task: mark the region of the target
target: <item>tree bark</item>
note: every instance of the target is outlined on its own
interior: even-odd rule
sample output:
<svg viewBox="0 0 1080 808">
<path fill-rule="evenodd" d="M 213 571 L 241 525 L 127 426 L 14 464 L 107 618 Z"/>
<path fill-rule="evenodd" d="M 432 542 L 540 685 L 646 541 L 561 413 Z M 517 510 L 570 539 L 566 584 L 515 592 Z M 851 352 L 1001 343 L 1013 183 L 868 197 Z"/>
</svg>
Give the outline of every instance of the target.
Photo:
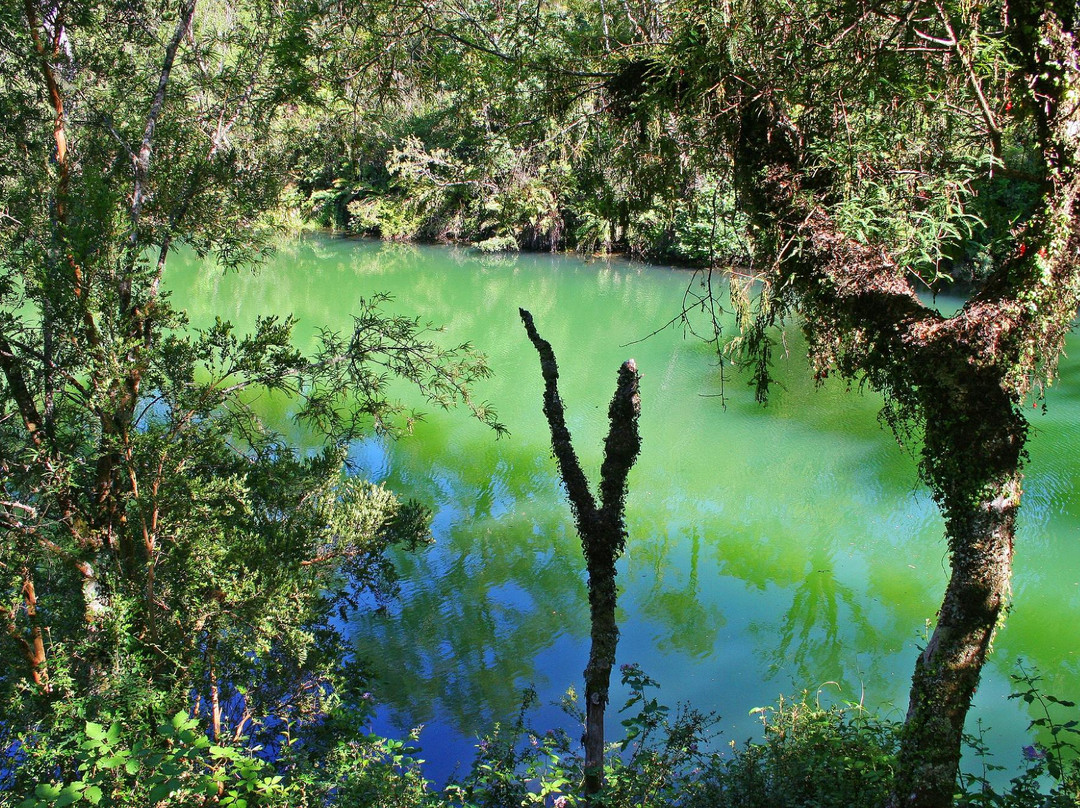
<svg viewBox="0 0 1080 808">
<path fill-rule="evenodd" d="M 544 410 L 552 436 L 552 446 L 573 511 L 587 566 L 591 630 L 589 659 L 584 672 L 586 708 L 585 733 L 583 739 L 585 754 L 585 796 L 588 801 L 603 788 L 604 746 L 604 718 L 609 697 L 610 675 L 615 659 L 618 637 L 615 609 L 617 604 L 616 563 L 625 546 L 626 532 L 624 518 L 627 476 L 641 450 L 637 423 L 640 412 L 639 377 L 634 359 L 628 360 L 620 367 L 616 390 L 609 408 L 609 431 L 605 441 L 605 456 L 601 468 L 599 509 L 574 451 L 557 385 L 558 369 L 552 346 L 539 336 L 530 313 L 521 308 L 520 314 L 528 334 L 540 357 L 542 374 L 545 381 Z"/>
<path fill-rule="evenodd" d="M 221 734 L 221 712 L 219 686 L 214 650 L 215 646 L 215 638 L 208 633 L 207 642 L 207 659 L 211 709 L 211 739 L 218 744 Z"/>
<path fill-rule="evenodd" d="M 996 496 L 974 503 L 967 513 L 950 519 L 948 530 L 952 547 L 951 576 L 933 635 L 916 662 L 900 752 L 892 805 L 898 808 L 945 808 L 952 805 L 960 760 L 965 719 L 1008 595 L 1012 564 L 1015 516 L 1020 500 L 1021 475 L 1017 470 L 999 484 Z"/>
<path fill-rule="evenodd" d="M 5 622 L 7 632 L 18 645 L 28 666 L 31 678 L 42 693 L 48 694 L 53 691 L 49 682 L 46 664 L 47 660 L 42 629 L 37 618 L 37 599 L 32 577 L 28 568 L 24 568 L 22 593 L 29 622 L 29 640 L 17 626 L 14 612 L 6 608 L 0 608 L 0 616 Z"/>
<path fill-rule="evenodd" d="M 960 762 L 965 719 L 1009 597 L 1016 517 L 1021 498 L 1023 448 L 1027 438 L 1027 423 L 1013 399 L 1003 388 L 998 374 L 971 370 L 972 363 L 964 362 L 965 370 L 948 376 L 941 365 L 928 368 L 938 379 L 923 379 L 923 410 L 926 414 L 924 472 L 944 515 L 952 572 L 931 638 L 916 661 L 891 804 L 892 808 L 945 808 L 953 803 Z M 961 353 L 954 343 L 950 352 Z"/>
<path fill-rule="evenodd" d="M 23 592 L 30 629 L 29 651 L 27 658 L 30 664 L 33 681 L 46 693 L 51 691 L 46 668 L 46 656 L 42 628 L 37 617 L 37 595 L 29 569 L 25 569 L 24 576 Z"/>
</svg>

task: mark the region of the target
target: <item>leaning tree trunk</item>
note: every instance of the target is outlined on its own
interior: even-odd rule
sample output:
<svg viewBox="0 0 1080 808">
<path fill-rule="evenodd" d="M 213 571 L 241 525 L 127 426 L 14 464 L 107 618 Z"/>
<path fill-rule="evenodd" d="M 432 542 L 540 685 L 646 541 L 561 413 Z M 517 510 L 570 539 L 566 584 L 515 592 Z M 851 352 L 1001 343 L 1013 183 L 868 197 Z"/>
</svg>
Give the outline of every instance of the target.
<svg viewBox="0 0 1080 808">
<path fill-rule="evenodd" d="M 967 513 L 948 519 L 948 530 L 952 547 L 951 576 L 933 635 L 916 663 L 898 763 L 893 805 L 905 808 L 945 808 L 952 805 L 960 760 L 965 719 L 1008 595 L 1012 561 L 1015 513 L 1020 501 L 1021 474 L 1017 471 L 999 483 L 997 495 L 972 504 Z"/>
<path fill-rule="evenodd" d="M 797 138 L 784 139 L 777 111 L 762 103 L 745 109 L 742 188 L 744 199 L 799 247 L 775 269 L 777 288 L 786 287 L 798 300 L 812 359 L 820 379 L 837 369 L 846 379 L 862 378 L 888 398 L 886 422 L 919 426 L 924 436 L 921 470 L 945 519 L 952 571 L 935 632 L 916 664 L 891 803 L 892 808 L 943 808 L 952 805 L 961 753 L 964 722 L 1009 592 L 1015 518 L 1021 495 L 1021 469 L 1027 426 L 1018 406 L 1024 391 L 1024 370 L 1017 356 L 1029 333 L 1052 332 L 1057 319 L 1036 306 L 1037 322 L 1024 319 L 1032 308 L 1010 299 L 990 284 L 949 319 L 921 302 L 901 268 L 880 247 L 859 243 L 841 231 L 826 210 L 801 191 Z"/>
<path fill-rule="evenodd" d="M 625 546 L 626 534 L 624 516 L 627 476 L 641 449 L 637 423 L 640 411 L 639 378 L 634 360 L 628 360 L 619 368 L 616 392 L 609 407 L 610 428 L 605 441 L 605 455 L 601 469 L 599 509 L 574 451 L 557 385 L 558 369 L 552 346 L 539 336 L 530 313 L 521 308 L 520 314 L 529 337 L 540 357 L 542 374 L 545 382 L 544 412 L 552 434 L 552 446 L 571 505 L 586 560 L 590 608 L 591 642 L 589 659 L 585 672 L 586 721 L 583 742 L 585 750 L 585 796 L 588 801 L 603 787 L 604 719 L 618 638 L 615 614 L 617 594 L 615 565 Z"/>
<path fill-rule="evenodd" d="M 934 631 L 915 666 L 891 805 L 895 808 L 945 808 L 952 805 L 960 762 L 965 719 L 1009 595 L 1016 515 L 1021 499 L 1021 464 L 1028 425 L 995 374 L 970 374 L 984 377 L 967 387 L 963 395 L 949 395 L 929 382 L 924 469 L 944 514 L 950 555 L 950 577 Z"/>
</svg>

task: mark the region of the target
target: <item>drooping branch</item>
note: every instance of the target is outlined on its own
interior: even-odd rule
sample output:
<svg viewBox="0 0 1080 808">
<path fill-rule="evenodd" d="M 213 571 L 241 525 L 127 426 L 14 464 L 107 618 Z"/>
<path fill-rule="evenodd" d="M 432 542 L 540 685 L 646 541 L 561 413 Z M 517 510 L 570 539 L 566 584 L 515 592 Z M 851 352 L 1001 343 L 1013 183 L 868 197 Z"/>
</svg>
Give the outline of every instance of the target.
<svg viewBox="0 0 1080 808">
<path fill-rule="evenodd" d="M 980 110 L 984 119 L 993 154 L 996 158 L 1000 158 L 1002 153 L 1001 132 L 995 116 L 988 102 L 980 80 L 976 72 L 969 53 L 955 32 L 947 11 L 939 0 L 935 0 L 934 6 L 949 38 L 947 44 L 952 47 L 964 68 L 971 88 L 977 99 Z"/>
<path fill-rule="evenodd" d="M 616 390 L 609 408 L 609 431 L 605 441 L 605 455 L 601 468 L 600 492 L 601 508 L 597 510 L 594 498 L 573 448 L 558 387 L 558 369 L 552 346 L 539 336 L 530 313 L 521 308 L 520 314 L 529 337 L 540 356 L 542 374 L 545 381 L 544 410 L 552 436 L 552 445 L 574 512 L 588 571 L 591 635 L 590 655 L 584 674 L 586 688 L 585 763 L 585 793 L 587 801 L 601 789 L 603 780 L 604 715 L 608 699 L 611 670 L 614 664 L 618 635 L 615 613 L 617 598 L 615 565 L 625 546 L 626 533 L 624 515 L 628 475 L 640 451 L 641 442 L 637 423 L 640 412 L 639 377 L 634 359 L 629 359 L 620 367 Z"/>
</svg>

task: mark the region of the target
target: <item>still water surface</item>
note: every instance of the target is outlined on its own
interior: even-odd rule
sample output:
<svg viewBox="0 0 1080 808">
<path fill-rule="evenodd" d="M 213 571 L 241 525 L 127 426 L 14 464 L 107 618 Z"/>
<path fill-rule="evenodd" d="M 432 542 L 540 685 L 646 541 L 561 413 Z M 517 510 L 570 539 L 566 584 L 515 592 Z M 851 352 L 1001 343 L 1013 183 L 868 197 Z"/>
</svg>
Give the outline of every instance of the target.
<svg viewBox="0 0 1080 808">
<path fill-rule="evenodd" d="M 721 399 L 721 370 L 710 347 L 671 327 L 643 340 L 679 313 L 692 274 L 663 268 L 537 254 L 483 259 L 466 250 L 309 237 L 287 244 L 257 274 L 228 274 L 187 254 L 175 260 L 169 288 L 197 328 L 219 316 L 249 327 L 260 314 L 294 314 L 302 343 L 323 328 L 347 330 L 358 298 L 389 291 L 393 310 L 445 325 L 446 344 L 470 341 L 488 354 L 495 375 L 476 391 L 495 405 L 512 434 L 500 440 L 462 412 L 431 412 L 412 437 L 395 442 L 373 438 L 355 445 L 350 456 L 360 473 L 430 505 L 435 513 L 433 547 L 398 558 L 402 596 L 387 609 L 358 615 L 348 625 L 359 655 L 369 661 L 382 707 L 377 728 L 388 732 L 425 724 L 421 739 L 429 775 L 439 780 L 468 766 L 477 737 L 494 722 L 515 717 L 522 687 L 535 685 L 545 705 L 533 721 L 541 728 L 569 723 L 554 704 L 570 685 L 580 690 L 589 634 L 583 562 L 549 446 L 538 360 L 518 319 L 518 306 L 528 308 L 558 356 L 569 426 L 586 472 L 598 475 L 607 409 L 620 362 L 633 355 L 642 373 L 641 457 L 629 478 L 627 551 L 619 566 L 621 636 L 617 662 L 637 662 L 662 685 L 662 699 L 718 712 L 723 743 L 758 734 L 751 708 L 772 704 L 778 695 L 808 690 L 830 701 L 857 701 L 902 719 L 912 665 L 943 594 L 947 566 L 940 515 L 917 480 L 915 460 L 877 422 L 879 398 L 834 382 L 817 389 L 810 380 L 797 332 L 785 335 L 789 354 L 776 362 L 777 385 L 767 407 L 756 404 L 746 378 L 728 367 Z M 1018 657 L 1040 669 L 1047 691 L 1067 699 L 1080 695 L 1080 495 L 1075 484 L 1080 446 L 1080 361 L 1064 359 L 1059 382 L 1046 396 L 1047 411 L 1032 409 L 1033 438 L 1017 545 L 1013 610 L 999 635 L 969 721 L 969 732 L 983 727 L 1002 764 L 1016 764 L 1033 712 L 1007 694 Z M 266 415 L 287 430 L 287 405 L 268 403 Z"/>
</svg>

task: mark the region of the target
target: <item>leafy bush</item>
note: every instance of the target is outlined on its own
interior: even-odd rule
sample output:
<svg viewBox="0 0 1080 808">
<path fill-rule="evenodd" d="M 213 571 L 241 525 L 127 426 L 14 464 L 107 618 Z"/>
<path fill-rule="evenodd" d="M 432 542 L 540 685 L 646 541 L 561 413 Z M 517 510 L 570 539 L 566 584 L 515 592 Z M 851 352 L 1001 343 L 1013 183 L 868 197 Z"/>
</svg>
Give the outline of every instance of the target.
<svg viewBox="0 0 1080 808">
<path fill-rule="evenodd" d="M 387 240 L 398 241 L 407 241 L 415 238 L 423 223 L 410 200 L 394 196 L 380 196 L 354 200 L 348 203 L 347 208 L 348 217 L 346 227 L 349 231 L 366 235 L 375 235 Z"/>
<path fill-rule="evenodd" d="M 87 721 L 67 751 L 74 763 L 67 777 L 44 777 L 19 808 L 46 808 L 75 804 L 111 806 L 183 806 L 202 803 L 239 808 L 261 806 L 376 808 L 579 808 L 584 763 L 577 742 L 564 730 L 539 731 L 531 726 L 528 715 L 537 702 L 536 691 L 525 689 L 517 718 L 496 726 L 477 744 L 477 756 L 467 776 L 439 791 L 424 777 L 417 730 L 404 739 L 388 739 L 360 730 L 371 718 L 370 694 L 329 694 L 323 718 L 303 725 L 280 725 L 278 749 L 263 749 L 246 739 L 213 743 L 197 720 L 180 713 L 148 735 L 129 731 L 119 720 L 105 725 Z M 592 802 L 599 808 L 874 808 L 887 803 L 901 726 L 851 704 L 824 706 L 806 693 L 754 711 L 762 721 L 764 738 L 720 752 L 713 747 L 715 717 L 684 706 L 672 711 L 656 698 L 657 684 L 636 665 L 623 665 L 622 680 L 631 693 L 622 710 L 623 738 L 607 747 L 604 790 Z M 984 762 L 980 774 L 964 773 L 958 783 L 956 805 L 1002 808 L 1067 808 L 1080 804 L 1080 768 L 1074 736 L 1080 734 L 1074 703 L 1042 693 L 1039 676 L 1020 666 L 1015 696 L 1042 712 L 1032 722 L 1040 741 L 1024 749 L 1025 770 L 1003 787 L 992 784 L 989 774 L 1003 767 L 988 761 L 989 751 L 979 738 L 968 738 L 969 745 Z M 60 760 L 65 750 L 35 748 L 28 738 L 20 754 Z M 584 719 L 572 689 L 564 700 L 564 709 L 578 720 Z"/>
<path fill-rule="evenodd" d="M 482 253 L 516 252 L 520 248 L 514 236 L 494 236 L 485 240 L 473 243 L 473 247 Z"/>
<path fill-rule="evenodd" d="M 637 808 L 648 805 L 663 806 L 687 806 L 702 787 L 697 778 L 716 756 L 707 749 L 716 717 L 682 706 L 673 713 L 648 691 L 658 686 L 634 664 L 621 667 L 623 685 L 630 687 L 630 696 L 621 711 L 629 715 L 621 722 L 626 731 L 623 740 L 609 744 L 605 756 L 604 789 L 592 800 L 594 805 L 609 808 Z M 472 808 L 504 808 L 539 805 L 561 808 L 584 805 L 580 794 L 584 776 L 584 761 L 579 747 L 564 730 L 540 732 L 528 725 L 528 710 L 536 704 L 536 693 L 529 688 L 523 695 L 521 711 L 514 723 L 496 726 L 477 746 L 478 755 L 468 776 L 447 788 L 444 795 L 451 805 Z M 563 700 L 563 709 L 582 723 L 585 717 L 576 703 L 576 695 L 572 689 Z"/>
<path fill-rule="evenodd" d="M 754 808 L 843 808 L 884 805 L 892 784 L 894 760 L 899 741 L 899 724 L 874 718 L 858 705 L 824 707 L 805 693 L 793 700 L 781 698 L 776 706 L 756 709 L 764 728 L 764 739 L 738 749 L 732 744 L 733 756 L 722 760 L 703 776 L 698 806 Z"/>
<path fill-rule="evenodd" d="M 249 805 L 288 805 L 292 790 L 270 764 L 256 756 L 256 751 L 229 744 L 215 744 L 201 731 L 197 720 L 181 712 L 161 726 L 155 736 L 130 742 L 130 738 L 121 738 L 121 723 L 116 721 L 107 727 L 86 721 L 76 756 L 78 770 L 68 781 L 44 782 L 37 785 L 33 795 L 22 802 L 20 808 L 54 808 L 79 803 L 107 806 L 182 806 L 214 798 L 217 805 L 244 808 Z"/>
</svg>

